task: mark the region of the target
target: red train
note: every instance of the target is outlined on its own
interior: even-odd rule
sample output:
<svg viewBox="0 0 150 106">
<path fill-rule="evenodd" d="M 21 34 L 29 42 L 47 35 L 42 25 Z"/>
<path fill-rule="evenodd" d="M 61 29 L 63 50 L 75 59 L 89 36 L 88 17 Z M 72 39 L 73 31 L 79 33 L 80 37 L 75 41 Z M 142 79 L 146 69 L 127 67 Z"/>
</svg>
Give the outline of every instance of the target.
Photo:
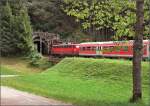
<svg viewBox="0 0 150 106">
<path fill-rule="evenodd" d="M 76 56 L 79 55 L 79 44 L 62 44 L 58 45 L 53 45 L 51 50 L 51 54 L 54 55 L 58 55 L 63 56 L 65 55 L 70 56 L 68 55 L 72 56 Z"/>
<path fill-rule="evenodd" d="M 112 41 L 108 42 L 89 42 L 77 44 L 68 44 L 54 45 L 51 50 L 51 54 L 54 55 L 58 55 L 62 56 L 66 55 L 75 56 L 94 56 L 111 57 L 123 57 L 132 58 L 133 54 L 133 41 Z M 143 43 L 143 56 L 144 58 L 148 58 L 150 55 L 150 42 L 148 40 L 144 40 Z"/>
</svg>

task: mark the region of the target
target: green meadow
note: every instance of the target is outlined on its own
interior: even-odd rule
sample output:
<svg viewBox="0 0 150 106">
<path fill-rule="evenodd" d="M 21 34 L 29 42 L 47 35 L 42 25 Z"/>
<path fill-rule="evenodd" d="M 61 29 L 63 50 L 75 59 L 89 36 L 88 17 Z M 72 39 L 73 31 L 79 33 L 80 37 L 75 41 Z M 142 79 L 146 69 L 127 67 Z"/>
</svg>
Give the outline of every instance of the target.
<svg viewBox="0 0 150 106">
<path fill-rule="evenodd" d="M 143 99 L 137 103 L 132 104 L 129 101 L 132 96 L 132 62 L 128 60 L 106 59 L 81 58 L 73 57 L 71 58 L 66 58 L 61 61 L 61 62 L 50 68 L 49 68 L 45 71 L 37 71 L 35 74 L 35 71 L 27 74 L 21 74 L 21 76 L 10 78 L 2 78 L 2 82 L 1 80 L 2 85 L 8 86 L 24 91 L 30 92 L 35 94 L 44 96 L 45 97 L 57 99 L 62 101 L 72 103 L 73 105 L 82 106 L 145 106 L 149 105 L 149 73 L 149 63 L 147 62 L 143 62 L 142 65 L 142 81 Z M 8 67 L 7 63 L 3 63 L 1 70 L 1 72 L 7 74 L 20 74 L 10 66 Z"/>
</svg>

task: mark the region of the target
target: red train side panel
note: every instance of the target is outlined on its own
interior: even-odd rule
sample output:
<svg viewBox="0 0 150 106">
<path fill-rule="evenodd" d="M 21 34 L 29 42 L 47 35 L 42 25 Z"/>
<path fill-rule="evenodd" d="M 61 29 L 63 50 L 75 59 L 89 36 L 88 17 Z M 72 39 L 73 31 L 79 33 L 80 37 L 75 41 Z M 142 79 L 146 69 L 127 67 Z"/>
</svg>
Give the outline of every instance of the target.
<svg viewBox="0 0 150 106">
<path fill-rule="evenodd" d="M 60 45 L 56 45 L 52 46 L 51 53 L 53 55 L 78 55 L 79 53 L 79 46 L 76 44 L 62 44 Z"/>
<path fill-rule="evenodd" d="M 116 42 L 110 41 L 112 42 L 93 42 L 77 44 L 68 44 L 54 45 L 51 50 L 51 54 L 54 55 L 67 55 L 74 56 L 78 55 L 83 56 L 96 56 L 113 57 L 133 57 L 133 41 L 124 42 L 122 41 L 114 41 Z M 148 58 L 150 54 L 150 44 L 148 40 L 144 40 L 143 43 L 143 56 L 144 58 Z"/>
</svg>

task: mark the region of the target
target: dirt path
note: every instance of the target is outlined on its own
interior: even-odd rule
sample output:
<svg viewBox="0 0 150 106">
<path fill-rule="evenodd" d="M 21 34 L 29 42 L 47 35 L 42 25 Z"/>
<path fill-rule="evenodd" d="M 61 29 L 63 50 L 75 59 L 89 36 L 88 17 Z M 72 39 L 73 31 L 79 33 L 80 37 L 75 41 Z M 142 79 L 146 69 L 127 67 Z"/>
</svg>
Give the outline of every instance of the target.
<svg viewBox="0 0 150 106">
<path fill-rule="evenodd" d="M 1 86 L 1 106 L 8 105 L 14 105 L 12 106 L 20 105 L 18 106 L 23 105 L 39 105 L 37 106 L 43 105 L 41 106 L 46 105 L 50 105 L 48 106 L 52 105 L 50 106 L 54 105 L 53 106 L 57 105 L 58 106 L 58 105 L 61 106 L 71 106 L 71 104 L 67 103 L 63 103 L 63 102 L 52 99 L 50 99 L 43 97 L 32 94 L 27 93 L 22 91 L 16 90 L 15 89 L 3 86 Z"/>
<path fill-rule="evenodd" d="M 20 75 L 0 75 L 0 78 L 4 78 L 11 77 L 16 77 Z"/>
</svg>

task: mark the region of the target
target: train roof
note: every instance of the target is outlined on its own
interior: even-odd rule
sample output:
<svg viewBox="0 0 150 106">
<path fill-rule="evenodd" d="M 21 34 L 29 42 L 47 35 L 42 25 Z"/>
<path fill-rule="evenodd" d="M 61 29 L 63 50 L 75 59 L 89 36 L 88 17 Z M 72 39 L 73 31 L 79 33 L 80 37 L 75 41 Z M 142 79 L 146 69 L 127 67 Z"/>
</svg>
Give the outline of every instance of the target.
<svg viewBox="0 0 150 106">
<path fill-rule="evenodd" d="M 113 46 L 116 45 L 121 46 L 125 45 L 123 46 L 127 45 L 125 46 L 129 45 L 133 45 L 133 42 L 135 41 L 131 40 L 129 41 L 114 41 L 100 42 L 90 42 L 80 43 L 80 47 L 83 47 L 87 46 L 85 47 L 90 46 L 100 46 L 98 45 L 105 46 Z M 150 40 L 143 40 L 143 43 L 146 44 L 150 44 Z"/>
<path fill-rule="evenodd" d="M 73 45 L 78 46 L 83 46 L 87 45 L 85 46 L 92 45 L 100 45 L 98 44 L 104 45 L 108 45 L 121 44 L 133 44 L 134 40 L 130 40 L 128 41 L 113 41 L 99 42 L 85 42 L 78 44 L 74 44 L 70 43 L 66 44 L 68 43 L 54 45 L 52 46 L 70 46 L 72 45 L 75 46 Z M 142 41 L 146 44 L 150 44 L 150 40 L 144 40 Z"/>
<path fill-rule="evenodd" d="M 100 42 L 86 42 L 80 43 L 80 45 L 85 44 L 107 44 L 120 43 L 133 43 L 134 41 L 135 40 L 131 40 L 127 41 L 112 41 Z M 150 40 L 143 40 L 144 43 L 146 43 L 150 42 Z"/>
<path fill-rule="evenodd" d="M 55 46 L 66 46 L 69 45 L 67 46 L 73 45 L 74 46 L 75 45 L 76 46 L 80 44 L 58 44 L 56 45 L 52 45 Z"/>
</svg>

